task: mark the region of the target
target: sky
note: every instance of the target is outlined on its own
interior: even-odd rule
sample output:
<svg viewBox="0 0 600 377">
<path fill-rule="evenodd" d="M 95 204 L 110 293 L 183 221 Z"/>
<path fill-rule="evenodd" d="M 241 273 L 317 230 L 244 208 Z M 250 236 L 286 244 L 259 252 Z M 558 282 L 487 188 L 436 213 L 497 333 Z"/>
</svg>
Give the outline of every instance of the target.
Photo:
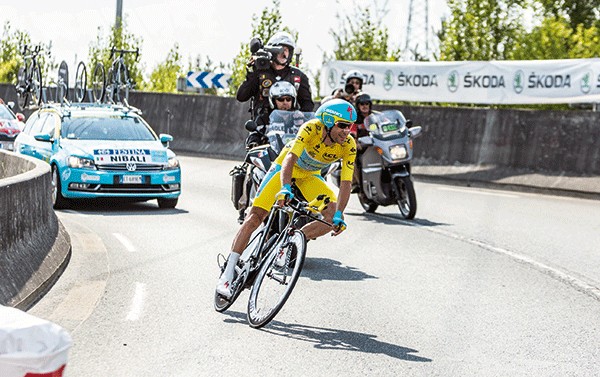
<svg viewBox="0 0 600 377">
<path fill-rule="evenodd" d="M 140 50 L 146 74 L 163 61 L 174 44 L 178 43 L 185 67 L 199 55 L 204 59 L 208 56 L 212 61 L 230 63 L 239 52 L 241 43 L 248 43 L 251 38 L 252 15 L 260 15 L 263 9 L 272 7 L 272 0 L 123 0 L 123 16 L 129 31 L 143 40 Z M 99 26 L 105 38 L 115 21 L 117 0 L 29 0 L 22 2 L 6 0 L 0 0 L 0 21 L 3 27 L 7 20 L 11 22 L 12 28 L 27 31 L 35 42 L 52 43 L 52 53 L 57 64 L 64 60 L 68 63 L 71 77 L 79 60 L 86 61 L 90 44 L 97 39 Z M 406 36 L 410 0 L 313 0 L 302 2 L 295 0 L 279 0 L 283 24 L 298 32 L 297 45 L 302 48 L 302 62 L 309 71 L 315 71 L 320 68 L 324 51 L 331 53 L 335 46 L 330 31 L 341 28 L 335 14 L 350 15 L 360 5 L 376 4 L 389 10 L 382 20 L 388 28 L 390 47 L 404 47 Z M 445 0 L 429 0 L 429 27 L 439 31 L 442 17 L 450 14 Z M 425 0 L 414 0 L 413 24 L 412 33 L 415 41 L 423 40 L 424 34 Z"/>
</svg>

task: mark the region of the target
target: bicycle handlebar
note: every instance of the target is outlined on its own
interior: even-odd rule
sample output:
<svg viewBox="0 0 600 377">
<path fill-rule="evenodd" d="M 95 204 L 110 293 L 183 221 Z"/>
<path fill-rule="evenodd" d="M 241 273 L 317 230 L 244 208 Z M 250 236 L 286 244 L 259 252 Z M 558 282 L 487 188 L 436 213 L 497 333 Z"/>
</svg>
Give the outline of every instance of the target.
<svg viewBox="0 0 600 377">
<path fill-rule="evenodd" d="M 119 53 L 121 57 L 122 56 L 126 53 L 135 53 L 136 55 L 136 60 L 139 55 L 139 48 L 137 48 L 134 50 L 130 50 L 118 49 L 114 47 L 112 47 L 111 50 L 110 59 L 112 59 L 115 53 Z"/>
</svg>

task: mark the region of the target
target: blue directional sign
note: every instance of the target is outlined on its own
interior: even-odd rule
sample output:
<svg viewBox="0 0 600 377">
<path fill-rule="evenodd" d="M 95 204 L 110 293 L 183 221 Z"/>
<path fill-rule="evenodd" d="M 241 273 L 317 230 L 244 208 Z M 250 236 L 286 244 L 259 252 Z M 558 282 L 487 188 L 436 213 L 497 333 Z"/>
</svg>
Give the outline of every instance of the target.
<svg viewBox="0 0 600 377">
<path fill-rule="evenodd" d="M 187 75 L 187 87 L 201 88 L 205 89 L 212 88 L 224 88 L 228 87 L 229 81 L 231 75 L 220 73 L 216 73 L 204 71 L 190 71 Z"/>
</svg>

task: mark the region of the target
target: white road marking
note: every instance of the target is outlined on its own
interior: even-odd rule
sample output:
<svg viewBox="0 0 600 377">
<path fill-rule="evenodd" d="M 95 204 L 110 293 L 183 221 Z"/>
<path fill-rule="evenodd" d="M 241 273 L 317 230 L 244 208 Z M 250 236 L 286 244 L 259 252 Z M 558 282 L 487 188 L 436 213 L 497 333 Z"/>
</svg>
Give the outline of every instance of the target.
<svg viewBox="0 0 600 377">
<path fill-rule="evenodd" d="M 56 308 L 51 315 L 51 318 L 57 320 L 66 320 L 83 321 L 88 318 L 96 306 L 103 294 L 106 286 L 106 280 L 101 281 L 87 281 L 71 289 L 67 295 Z"/>
<path fill-rule="evenodd" d="M 142 310 L 146 293 L 146 284 L 142 283 L 136 282 L 135 287 L 135 292 L 131 307 L 129 312 L 126 318 L 129 321 L 134 321 L 138 320 L 142 312 Z"/>
<path fill-rule="evenodd" d="M 518 262 L 529 266 L 536 270 L 568 285 L 580 292 L 600 301 L 600 288 L 588 283 L 581 279 L 568 273 L 542 263 L 522 254 L 499 247 L 494 246 L 481 241 L 444 230 L 420 224 L 416 222 L 400 219 L 390 216 L 374 213 L 370 213 L 366 216 L 380 217 L 387 220 L 396 221 L 403 224 L 418 227 L 430 232 L 438 234 L 477 246 L 483 249 L 504 255 Z"/>
<path fill-rule="evenodd" d="M 473 194 L 477 194 L 503 197 L 510 198 L 519 198 L 519 195 L 502 193 L 494 190 L 484 191 L 480 189 L 466 188 L 443 187 L 435 187 L 439 190 L 450 191 Z"/>
<path fill-rule="evenodd" d="M 113 233 L 114 237 L 118 239 L 129 252 L 134 252 L 137 250 L 136 249 L 132 243 L 128 238 L 123 235 L 119 233 Z"/>
</svg>

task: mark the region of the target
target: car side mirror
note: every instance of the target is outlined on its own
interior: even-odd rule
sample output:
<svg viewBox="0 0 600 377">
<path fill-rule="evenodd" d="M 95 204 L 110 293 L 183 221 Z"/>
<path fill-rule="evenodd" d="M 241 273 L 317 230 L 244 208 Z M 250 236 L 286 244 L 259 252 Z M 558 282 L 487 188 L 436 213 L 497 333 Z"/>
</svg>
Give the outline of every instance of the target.
<svg viewBox="0 0 600 377">
<path fill-rule="evenodd" d="M 169 142 L 173 141 L 173 137 L 171 135 L 167 134 L 160 134 L 159 137 L 160 142 L 166 147 L 168 147 L 169 143 Z"/>
<path fill-rule="evenodd" d="M 249 132 L 253 132 L 256 131 L 257 127 L 257 123 L 253 120 L 247 120 L 245 124 L 245 129 L 249 131 Z"/>
<path fill-rule="evenodd" d="M 50 142 L 50 143 L 54 141 L 53 137 L 49 134 L 38 134 L 34 136 L 35 140 L 43 142 Z"/>
<path fill-rule="evenodd" d="M 409 128 L 409 133 L 411 138 L 415 138 L 421 135 L 422 133 L 422 127 L 420 126 L 414 126 L 416 127 Z"/>
<path fill-rule="evenodd" d="M 15 114 L 18 121 L 23 122 L 25 121 L 25 117 L 24 114 L 20 113 L 17 113 Z"/>
<path fill-rule="evenodd" d="M 373 139 L 369 136 L 363 136 L 358 139 L 359 144 L 363 147 L 373 146 Z"/>
</svg>

